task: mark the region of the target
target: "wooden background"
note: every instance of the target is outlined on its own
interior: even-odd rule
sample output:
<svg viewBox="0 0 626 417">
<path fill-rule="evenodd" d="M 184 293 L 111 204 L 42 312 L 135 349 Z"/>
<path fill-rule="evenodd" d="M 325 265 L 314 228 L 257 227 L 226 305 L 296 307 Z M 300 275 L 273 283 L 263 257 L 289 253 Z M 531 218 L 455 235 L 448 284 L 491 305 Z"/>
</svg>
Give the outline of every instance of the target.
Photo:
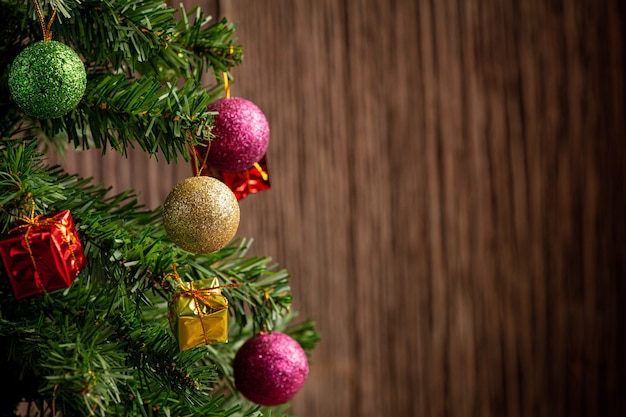
<svg viewBox="0 0 626 417">
<path fill-rule="evenodd" d="M 245 49 L 244 64 L 234 70 L 232 94 L 254 101 L 267 115 L 273 132 L 268 155 L 273 189 L 244 199 L 239 236 L 255 236 L 255 253 L 272 256 L 291 271 L 296 310 L 316 320 L 324 338 L 312 358 L 310 378 L 293 405 L 300 417 L 462 416 L 626 416 L 626 373 L 624 324 L 626 295 L 625 148 L 626 88 L 624 78 L 626 8 L 622 0 L 245 0 L 203 1 L 210 13 L 241 23 L 238 36 Z M 68 170 L 95 176 L 118 189 L 135 188 L 149 207 L 159 205 L 176 182 L 190 174 L 189 166 L 166 167 L 135 153 L 127 160 L 88 153 L 66 158 Z"/>
</svg>

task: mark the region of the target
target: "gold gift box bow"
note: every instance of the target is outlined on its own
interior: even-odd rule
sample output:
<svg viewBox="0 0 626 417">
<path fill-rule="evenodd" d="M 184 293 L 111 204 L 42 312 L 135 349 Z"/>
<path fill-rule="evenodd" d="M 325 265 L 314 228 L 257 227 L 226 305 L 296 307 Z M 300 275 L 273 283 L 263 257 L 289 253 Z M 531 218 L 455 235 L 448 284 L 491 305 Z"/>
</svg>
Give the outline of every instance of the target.
<svg viewBox="0 0 626 417">
<path fill-rule="evenodd" d="M 222 294 L 217 278 L 211 278 L 188 283 L 188 287 L 181 282 L 182 291 L 176 293 L 170 303 L 170 321 L 179 344 L 180 350 L 190 349 L 198 346 L 228 341 L 228 300 Z"/>
</svg>

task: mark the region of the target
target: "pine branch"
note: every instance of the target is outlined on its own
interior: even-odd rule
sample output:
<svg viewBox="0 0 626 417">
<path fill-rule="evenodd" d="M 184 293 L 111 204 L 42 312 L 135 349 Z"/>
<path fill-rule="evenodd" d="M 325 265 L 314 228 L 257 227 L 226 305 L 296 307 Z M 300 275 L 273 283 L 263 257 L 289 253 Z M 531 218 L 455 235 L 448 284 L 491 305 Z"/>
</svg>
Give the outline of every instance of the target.
<svg viewBox="0 0 626 417">
<path fill-rule="evenodd" d="M 100 1 L 89 0 L 80 2 L 64 1 L 68 8 L 69 21 L 65 22 L 61 21 L 53 27 L 55 35 L 63 38 L 84 56 L 91 67 L 109 67 L 115 70 L 122 68 L 124 62 L 135 61 L 145 61 L 149 56 L 168 42 L 172 35 L 175 25 L 174 14 L 176 10 L 169 7 L 162 0 L 126 0 Z"/>
<path fill-rule="evenodd" d="M 14 386 L 0 397 L 0 415 L 23 397 L 52 414 L 102 416 L 180 416 L 251 417 L 284 415 L 289 405 L 269 409 L 254 405 L 236 394 L 231 363 L 238 347 L 258 330 L 282 330 L 293 336 L 308 352 L 320 339 L 311 322 L 291 326 L 289 275 L 268 257 L 248 257 L 247 252 L 252 242 L 241 240 L 209 255 L 196 255 L 177 248 L 164 233 L 160 210 L 145 210 L 130 191 L 112 196 L 109 189 L 54 167 L 47 167 L 37 144 L 39 135 L 50 141 L 67 140 L 76 147 L 110 149 L 123 153 L 135 146 L 169 161 L 188 157 L 188 145 L 210 136 L 211 115 L 205 109 L 218 92 L 222 73 L 242 61 L 242 48 L 233 44 L 235 26 L 223 20 L 214 23 L 199 10 L 172 9 L 160 0 L 59 0 L 58 17 L 52 28 L 56 39 L 66 42 L 85 59 L 88 71 L 88 88 L 79 106 L 63 118 L 43 122 L 24 116 L 10 99 L 6 82 L 10 64 L 25 44 L 41 39 L 41 30 L 32 1 L 1 0 L 0 12 L 10 20 L 0 28 L 5 41 L 0 47 L 0 62 L 5 62 L 0 77 L 0 238 L 17 226 L 19 217 L 71 210 L 88 263 L 69 288 L 16 301 L 4 270 L 0 268 L 0 368 L 7 369 Z M 184 282 L 215 277 L 224 285 L 236 283 L 241 286 L 222 290 L 229 302 L 230 342 L 181 351 L 168 323 L 169 303 L 178 287 L 162 285 L 176 263 Z M 216 85 L 202 86 L 202 74 L 213 71 Z M 43 4 L 46 17 L 51 9 L 49 2 Z"/>
<path fill-rule="evenodd" d="M 160 152 L 167 161 L 174 160 L 180 155 L 188 161 L 189 131 L 193 140 L 208 139 L 210 132 L 211 114 L 206 110 L 210 99 L 206 92 L 192 81 L 187 82 L 181 89 L 171 85 L 162 85 L 156 78 L 146 77 L 134 80 L 127 79 L 122 75 L 102 75 L 89 80 L 85 97 L 79 107 L 65 117 L 48 121 L 42 121 L 42 126 L 48 137 L 52 137 L 60 132 L 66 132 L 68 139 L 77 147 L 87 148 L 94 147 L 101 149 L 104 153 L 109 147 L 125 155 L 128 148 L 138 145 L 143 150 L 156 155 Z"/>
<path fill-rule="evenodd" d="M 8 69 L 11 63 L 18 54 L 23 48 L 22 43 L 24 39 L 23 35 L 26 21 L 24 19 L 26 9 L 26 5 L 23 1 L 17 4 L 11 4 L 4 1 L 0 1 L 0 12 L 3 22 L 0 26 L 0 57 L 0 76 L 0 137 L 9 137 L 15 134 L 21 123 L 21 113 L 13 104 L 9 99 L 8 88 Z"/>
<path fill-rule="evenodd" d="M 0 200 L 6 203 L 0 217 L 6 229 L 15 226 L 15 214 L 24 202 L 36 201 L 36 213 L 71 209 L 89 264 L 69 288 L 18 301 L 14 299 L 3 270 L 0 274 L 0 340 L 8 351 L 5 361 L 11 368 L 18 366 L 31 385 L 38 387 L 32 398 L 50 398 L 63 415 L 195 415 L 259 415 L 259 407 L 243 407 L 232 399 L 233 386 L 231 362 L 236 348 L 247 338 L 260 329 L 284 328 L 292 316 L 287 314 L 290 302 L 288 275 L 267 257 L 246 257 L 251 241 L 232 245 L 208 255 L 194 255 L 174 247 L 164 233 L 160 220 L 160 211 L 144 210 L 131 193 L 109 196 L 106 189 L 88 180 L 65 174 L 59 167 L 47 168 L 33 138 L 22 143 L 0 142 Z M 242 287 L 224 289 L 233 318 L 230 328 L 231 344 L 216 345 L 179 352 L 178 344 L 168 326 L 168 304 L 176 288 L 163 288 L 160 283 L 176 261 L 184 279 L 193 280 L 216 276 L 225 284 L 235 281 Z M 247 322 L 246 310 L 254 316 L 252 323 Z"/>
<path fill-rule="evenodd" d="M 202 73 L 212 68 L 216 75 L 241 62 L 241 48 L 231 45 L 235 26 L 223 20 L 209 26 L 210 18 L 206 18 L 198 7 L 187 13 L 182 7 L 178 10 L 169 7 L 160 0 L 121 0 L 110 2 L 93 1 L 77 2 L 67 0 L 59 4 L 59 19 L 52 27 L 57 37 L 61 37 L 89 62 L 89 74 L 86 94 L 78 107 L 63 118 L 38 122 L 24 117 L 12 102 L 0 102 L 0 108 L 5 110 L 0 118 L 0 134 L 13 135 L 17 125 L 38 123 L 49 142 L 67 139 L 76 147 L 97 147 L 104 152 L 111 148 L 125 155 L 128 148 L 137 146 L 154 155 L 162 154 L 167 161 L 177 160 L 178 156 L 188 159 L 186 131 L 193 132 L 193 140 L 208 139 L 211 119 L 206 107 L 210 100 L 215 97 L 217 84 L 208 88 L 200 86 Z M 8 55 L 13 59 L 21 43 L 28 39 L 37 39 L 38 35 L 27 30 L 25 35 L 23 30 L 27 27 L 37 33 L 37 22 L 32 4 L 26 8 L 18 3 L 13 7 L 7 7 L 7 11 L 24 23 L 7 34 L 11 48 Z M 6 90 L 7 67 L 0 77 L 4 98 L 9 96 Z M 181 78 L 187 80 L 181 88 L 174 86 Z M 145 76 L 137 78 L 133 74 L 137 69 Z M 179 22 L 173 19 L 176 13 L 180 14 Z"/>
<path fill-rule="evenodd" d="M 147 61 L 134 63 L 134 68 L 142 74 L 156 76 L 162 81 L 173 81 L 181 77 L 185 79 L 194 79 L 200 82 L 202 74 L 212 68 L 216 81 L 221 81 L 221 73 L 241 63 L 243 57 L 241 46 L 233 45 L 232 37 L 236 29 L 236 24 L 227 23 L 226 19 L 210 24 L 212 20 L 210 16 L 206 17 L 200 8 L 195 7 L 188 13 L 181 4 L 179 11 L 180 18 L 171 37 L 165 45 L 149 57 Z"/>
<path fill-rule="evenodd" d="M 230 288 L 225 294 L 239 326 L 239 333 L 248 326 L 248 317 L 253 316 L 252 328 L 254 332 L 265 330 L 272 330 L 277 319 L 289 311 L 291 303 L 291 296 L 288 282 L 289 274 L 284 270 L 274 271 L 276 264 L 270 264 L 272 258 L 266 257 L 245 257 L 251 243 L 243 241 L 233 254 L 229 256 L 223 251 L 216 252 L 212 255 L 201 256 L 188 260 L 187 265 L 191 268 L 190 275 L 194 280 L 206 277 L 217 276 L 222 284 L 240 283 L 242 287 Z"/>
<path fill-rule="evenodd" d="M 243 58 L 242 47 L 234 44 L 232 38 L 236 29 L 236 24 L 230 24 L 224 19 L 207 27 L 212 17 L 205 17 L 200 8 L 194 8 L 187 14 L 181 4 L 180 14 L 181 19 L 176 29 L 177 35 L 172 43 L 179 43 L 186 51 L 191 52 L 191 57 L 195 57 L 198 62 L 202 64 L 199 72 L 203 72 L 204 68 L 212 67 L 216 78 L 220 81 L 222 72 L 228 72 L 230 68 L 240 64 Z"/>
</svg>

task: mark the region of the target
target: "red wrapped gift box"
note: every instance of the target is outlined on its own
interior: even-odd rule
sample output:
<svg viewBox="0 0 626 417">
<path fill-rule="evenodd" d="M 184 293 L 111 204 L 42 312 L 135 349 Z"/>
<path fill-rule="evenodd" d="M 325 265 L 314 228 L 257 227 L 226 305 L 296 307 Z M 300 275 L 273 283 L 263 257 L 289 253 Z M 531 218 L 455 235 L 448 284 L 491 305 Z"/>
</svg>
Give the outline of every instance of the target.
<svg viewBox="0 0 626 417">
<path fill-rule="evenodd" d="M 267 166 L 266 155 L 261 160 L 249 169 L 237 172 L 231 172 L 221 171 L 221 180 L 232 190 L 238 201 L 244 198 L 249 194 L 256 193 L 270 188 L 269 174 Z"/>
<path fill-rule="evenodd" d="M 194 175 L 203 175 L 216 177 L 225 183 L 233 192 L 238 200 L 241 200 L 250 194 L 256 193 L 271 188 L 267 163 L 267 159 L 266 154 L 256 163 L 248 169 L 236 172 L 219 171 L 211 166 L 204 164 L 198 169 L 197 165 L 198 161 L 205 161 L 208 147 L 196 146 L 195 149 L 196 160 L 192 161 L 192 170 Z"/>
<path fill-rule="evenodd" d="M 12 230 L 8 237 L 0 242 L 0 252 L 17 300 L 33 295 L 69 287 L 82 268 L 86 265 L 87 261 L 77 234 L 73 220 L 69 211 L 65 210 L 54 215 L 37 216 Z"/>
</svg>

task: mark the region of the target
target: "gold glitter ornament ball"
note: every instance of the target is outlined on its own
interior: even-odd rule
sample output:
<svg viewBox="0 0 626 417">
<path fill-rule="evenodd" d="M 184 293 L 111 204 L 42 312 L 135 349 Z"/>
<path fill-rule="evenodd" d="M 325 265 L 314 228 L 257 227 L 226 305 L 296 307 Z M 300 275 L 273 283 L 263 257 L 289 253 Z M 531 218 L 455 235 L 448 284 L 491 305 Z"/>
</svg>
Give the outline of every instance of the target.
<svg viewBox="0 0 626 417">
<path fill-rule="evenodd" d="M 240 219 L 240 212 L 238 202 L 233 192 L 223 183 L 219 180 L 208 176 L 197 176 L 188 178 L 177 184 L 167 197 L 163 207 L 163 222 L 167 234 L 173 242 L 181 248 L 191 252 L 201 254 L 213 252 L 223 247 L 231 241 L 237 231 Z"/>
</svg>

